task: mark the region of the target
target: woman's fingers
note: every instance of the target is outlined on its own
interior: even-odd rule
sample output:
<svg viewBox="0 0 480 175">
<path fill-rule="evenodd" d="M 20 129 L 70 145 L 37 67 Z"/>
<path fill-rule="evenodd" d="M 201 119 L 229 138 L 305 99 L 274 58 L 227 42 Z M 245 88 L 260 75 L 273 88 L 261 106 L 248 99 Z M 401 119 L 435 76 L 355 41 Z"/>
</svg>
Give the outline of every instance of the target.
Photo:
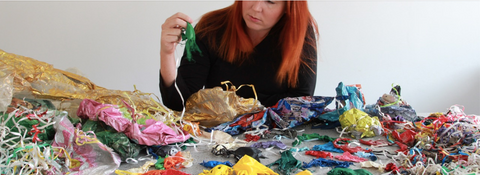
<svg viewBox="0 0 480 175">
<path fill-rule="evenodd" d="M 174 51 L 176 46 L 182 39 L 181 35 L 184 30 L 187 26 L 187 22 L 192 23 L 193 21 L 190 17 L 180 12 L 179 12 L 164 20 L 166 21 L 162 24 L 161 41 L 161 52 L 163 52 L 167 54 L 172 54 Z"/>
</svg>

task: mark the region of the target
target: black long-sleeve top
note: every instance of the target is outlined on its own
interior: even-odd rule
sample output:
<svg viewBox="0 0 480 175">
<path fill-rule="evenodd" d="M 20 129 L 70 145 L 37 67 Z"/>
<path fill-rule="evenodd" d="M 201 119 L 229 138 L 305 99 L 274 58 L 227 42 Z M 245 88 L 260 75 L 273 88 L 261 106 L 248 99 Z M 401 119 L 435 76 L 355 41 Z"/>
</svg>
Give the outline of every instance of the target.
<svg viewBox="0 0 480 175">
<path fill-rule="evenodd" d="M 276 82 L 276 74 L 282 60 L 281 43 L 279 42 L 280 30 L 279 26 L 274 26 L 266 37 L 255 47 L 253 52 L 248 59 L 241 64 L 232 64 L 219 57 L 216 52 L 208 47 L 207 41 L 201 38 L 197 38 L 197 44 L 202 52 L 201 54 L 194 52 L 192 54 L 193 61 L 191 62 L 186 59 L 186 53 L 182 58 L 177 74 L 176 83 L 183 96 L 185 101 L 193 94 L 203 88 L 212 88 L 217 86 L 226 87 L 220 83 L 224 81 L 229 81 L 237 87 L 243 84 L 253 84 L 257 93 L 258 99 L 266 108 L 274 105 L 281 99 L 286 97 L 313 96 L 316 84 L 317 56 L 317 52 L 315 48 L 306 44 L 304 46 L 303 51 L 305 55 L 309 55 L 310 59 L 302 58 L 308 65 L 301 64 L 298 76 L 298 83 L 296 88 L 290 88 L 286 82 L 280 84 Z M 169 108 L 178 111 L 183 110 L 183 105 L 180 97 L 174 85 L 166 88 L 160 74 L 160 88 L 163 104 Z M 240 89 L 236 93 L 240 96 L 246 98 L 255 98 L 254 94 L 251 88 L 245 87 Z M 314 38 L 313 28 L 309 27 L 307 34 Z M 216 36 L 221 36 L 218 32 Z"/>
</svg>

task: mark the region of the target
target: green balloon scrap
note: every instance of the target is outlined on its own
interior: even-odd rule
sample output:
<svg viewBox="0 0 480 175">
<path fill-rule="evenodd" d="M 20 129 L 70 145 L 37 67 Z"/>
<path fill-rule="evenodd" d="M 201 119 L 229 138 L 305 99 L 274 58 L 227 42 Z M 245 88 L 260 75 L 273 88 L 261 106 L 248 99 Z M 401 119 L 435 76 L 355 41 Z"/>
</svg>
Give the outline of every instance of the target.
<svg viewBox="0 0 480 175">
<path fill-rule="evenodd" d="M 346 168 L 335 168 L 331 170 L 326 174 L 329 175 L 371 175 L 373 174 L 364 169 L 358 169 L 354 170 Z"/>
<path fill-rule="evenodd" d="M 195 34 L 195 32 L 193 26 L 189 23 L 187 21 L 187 27 L 185 30 L 185 32 L 182 32 L 182 41 L 186 41 L 185 47 L 186 51 L 186 56 L 187 60 L 191 62 L 194 61 L 192 57 L 192 52 L 197 52 L 201 55 L 201 51 L 196 43 Z"/>
<path fill-rule="evenodd" d="M 279 170 L 282 174 L 289 175 L 293 172 L 299 169 L 304 169 L 302 166 L 302 162 L 298 160 L 293 156 L 291 151 L 290 150 L 286 150 L 286 151 L 281 152 L 281 158 L 270 164 L 269 164 L 265 166 L 270 167 L 274 165 L 278 165 L 277 170 L 278 172 Z"/>
</svg>

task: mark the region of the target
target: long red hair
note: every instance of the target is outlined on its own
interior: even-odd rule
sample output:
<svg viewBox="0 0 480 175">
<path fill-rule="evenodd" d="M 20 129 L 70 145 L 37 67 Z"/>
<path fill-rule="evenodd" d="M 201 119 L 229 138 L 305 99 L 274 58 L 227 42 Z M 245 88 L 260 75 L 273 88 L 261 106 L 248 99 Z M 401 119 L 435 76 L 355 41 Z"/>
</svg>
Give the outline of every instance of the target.
<svg viewBox="0 0 480 175">
<path fill-rule="evenodd" d="M 289 87 L 296 87 L 298 79 L 299 68 L 301 64 L 306 64 L 304 59 L 315 59 L 316 55 L 304 55 L 302 51 L 305 44 L 316 49 L 316 38 L 313 37 L 318 36 L 318 27 L 313 17 L 309 11 L 308 6 L 306 1 L 286 1 L 285 8 L 285 13 L 278 23 L 282 24 L 280 36 L 280 41 L 282 49 L 282 61 L 278 70 L 276 79 L 278 83 L 287 82 Z M 202 16 L 196 27 L 196 33 L 199 38 L 207 37 L 208 44 L 215 50 L 217 50 L 220 57 L 231 63 L 242 63 L 253 51 L 254 47 L 249 37 L 246 32 L 242 14 L 242 1 L 235 1 L 234 4 L 225 8 L 209 12 Z M 220 28 L 226 28 L 220 40 L 216 34 Z M 307 35 L 307 29 L 312 26 L 315 32 L 315 36 Z"/>
</svg>

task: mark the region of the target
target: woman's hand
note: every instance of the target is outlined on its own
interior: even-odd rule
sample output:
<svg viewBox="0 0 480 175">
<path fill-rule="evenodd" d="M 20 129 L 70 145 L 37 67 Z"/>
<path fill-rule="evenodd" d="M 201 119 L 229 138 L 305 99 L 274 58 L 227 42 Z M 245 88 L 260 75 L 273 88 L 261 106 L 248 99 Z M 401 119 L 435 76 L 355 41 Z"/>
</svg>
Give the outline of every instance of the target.
<svg viewBox="0 0 480 175">
<path fill-rule="evenodd" d="M 182 13 L 179 12 L 166 19 L 166 21 L 162 25 L 160 53 L 160 64 L 161 77 L 163 81 L 165 86 L 170 87 L 176 79 L 176 69 L 175 54 L 175 50 L 177 45 L 182 39 L 181 35 L 182 29 L 187 27 L 187 22 L 191 23 L 194 21 L 190 17 Z"/>
<path fill-rule="evenodd" d="M 173 54 L 175 50 L 176 45 L 181 41 L 181 36 L 182 28 L 186 29 L 187 25 L 187 22 L 192 23 L 193 21 L 190 17 L 180 12 L 178 12 L 172 16 L 166 19 L 166 20 L 162 26 L 161 39 L 161 53 L 168 54 Z"/>
</svg>

